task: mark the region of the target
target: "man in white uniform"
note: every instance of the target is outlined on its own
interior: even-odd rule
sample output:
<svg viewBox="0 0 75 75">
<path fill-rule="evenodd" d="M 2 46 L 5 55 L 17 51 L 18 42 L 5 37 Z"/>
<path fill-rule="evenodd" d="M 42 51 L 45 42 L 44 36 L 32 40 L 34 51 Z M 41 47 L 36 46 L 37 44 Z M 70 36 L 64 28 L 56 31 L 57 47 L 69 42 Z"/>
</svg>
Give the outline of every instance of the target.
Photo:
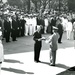
<svg viewBox="0 0 75 75">
<path fill-rule="evenodd" d="M 32 14 L 29 19 L 29 35 L 32 35 L 32 30 L 33 22 L 32 24 L 33 20 Z"/>
<path fill-rule="evenodd" d="M 69 20 L 66 26 L 67 38 L 69 40 L 71 36 L 72 26 L 72 22 Z"/>
<path fill-rule="evenodd" d="M 25 36 L 28 36 L 28 31 L 29 25 L 28 21 L 29 23 L 29 20 L 28 16 L 24 19 L 26 20 L 25 29 Z"/>
<path fill-rule="evenodd" d="M 65 19 L 64 17 L 62 23 L 64 31 L 66 31 L 66 26 L 68 22 L 68 20 L 65 16 Z"/>
<path fill-rule="evenodd" d="M 48 21 L 48 19 L 46 18 L 44 19 L 45 23 L 45 28 L 44 33 L 47 33 Z"/>
<path fill-rule="evenodd" d="M 32 28 L 33 32 L 32 30 L 33 34 L 36 32 L 36 25 L 37 25 L 36 21 L 36 17 L 34 16 L 32 20 L 32 24 L 33 30 Z"/>
</svg>

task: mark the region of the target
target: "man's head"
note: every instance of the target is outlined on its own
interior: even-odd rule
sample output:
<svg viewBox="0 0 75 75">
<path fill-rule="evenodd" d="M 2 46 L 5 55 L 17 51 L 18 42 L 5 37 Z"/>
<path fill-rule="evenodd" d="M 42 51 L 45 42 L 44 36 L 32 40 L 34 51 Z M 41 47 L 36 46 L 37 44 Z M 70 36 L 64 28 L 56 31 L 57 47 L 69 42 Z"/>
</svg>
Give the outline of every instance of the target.
<svg viewBox="0 0 75 75">
<path fill-rule="evenodd" d="M 42 28 L 41 24 L 40 26 L 37 26 L 37 31 L 40 32 Z"/>
</svg>

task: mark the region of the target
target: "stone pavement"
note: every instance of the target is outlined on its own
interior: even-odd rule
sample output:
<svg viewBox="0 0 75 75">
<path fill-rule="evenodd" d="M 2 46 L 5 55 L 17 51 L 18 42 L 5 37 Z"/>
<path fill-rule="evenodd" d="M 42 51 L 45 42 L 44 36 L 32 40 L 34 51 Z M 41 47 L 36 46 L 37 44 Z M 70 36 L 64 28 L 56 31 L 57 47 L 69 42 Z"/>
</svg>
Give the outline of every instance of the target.
<svg viewBox="0 0 75 75">
<path fill-rule="evenodd" d="M 64 33 L 62 41 L 63 42 L 62 44 L 58 44 L 59 46 L 59 48 L 57 52 L 56 66 L 54 67 L 49 65 L 49 49 L 48 51 L 49 45 L 47 44 L 45 44 L 44 40 L 43 42 L 43 46 L 41 51 L 40 56 L 41 63 L 35 63 L 34 60 L 34 56 L 33 47 L 34 41 L 31 39 L 33 39 L 32 36 L 17 38 L 19 40 L 15 42 L 5 43 L 5 41 L 3 41 L 4 49 L 4 53 L 5 53 L 4 57 L 4 61 L 2 65 L 1 75 L 55 75 L 63 71 L 64 71 L 69 68 L 73 66 L 75 66 L 75 61 L 74 59 L 75 55 L 74 42 L 71 36 L 71 40 L 66 40 L 66 34 Z M 47 37 L 50 35 L 48 34 L 46 35 L 42 35 Z"/>
</svg>

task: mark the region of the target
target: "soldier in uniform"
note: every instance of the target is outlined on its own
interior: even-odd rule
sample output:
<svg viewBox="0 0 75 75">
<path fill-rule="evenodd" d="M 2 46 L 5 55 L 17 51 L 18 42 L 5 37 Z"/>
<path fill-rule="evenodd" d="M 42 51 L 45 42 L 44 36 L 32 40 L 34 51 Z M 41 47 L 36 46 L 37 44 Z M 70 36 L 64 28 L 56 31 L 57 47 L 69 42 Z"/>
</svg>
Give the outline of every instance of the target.
<svg viewBox="0 0 75 75">
<path fill-rule="evenodd" d="M 56 56 L 56 52 L 58 48 L 58 38 L 59 36 L 57 32 L 58 28 L 53 26 L 53 33 L 50 37 L 49 35 L 49 39 L 45 41 L 47 42 L 45 43 L 49 43 L 50 45 L 50 64 L 51 66 L 55 66 Z"/>
</svg>

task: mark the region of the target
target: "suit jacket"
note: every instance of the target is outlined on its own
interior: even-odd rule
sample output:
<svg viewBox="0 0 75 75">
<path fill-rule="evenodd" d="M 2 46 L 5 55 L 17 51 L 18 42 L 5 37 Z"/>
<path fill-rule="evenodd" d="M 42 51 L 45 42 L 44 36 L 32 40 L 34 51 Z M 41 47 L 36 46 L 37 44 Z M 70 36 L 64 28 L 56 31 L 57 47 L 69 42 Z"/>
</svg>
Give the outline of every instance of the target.
<svg viewBox="0 0 75 75">
<path fill-rule="evenodd" d="M 41 25 L 41 19 L 39 18 L 37 18 L 37 25 Z"/>
<path fill-rule="evenodd" d="M 0 20 L 0 27 L 2 27 L 2 20 Z"/>
<path fill-rule="evenodd" d="M 6 21 L 5 19 L 4 24 L 4 30 L 7 31 L 11 31 L 11 26 L 10 21 Z"/>
<path fill-rule="evenodd" d="M 58 43 L 57 45 L 58 41 L 58 37 L 59 37 L 58 33 L 53 33 L 49 38 L 48 40 L 47 40 L 50 45 L 50 47 L 52 51 L 56 51 L 58 48 Z"/>
<path fill-rule="evenodd" d="M 17 29 L 18 25 L 17 26 L 17 21 L 13 19 L 12 22 L 12 29 L 15 30 Z"/>
<path fill-rule="evenodd" d="M 25 29 L 25 26 L 26 20 L 22 19 L 24 20 L 21 20 L 21 25 L 22 29 Z"/>
<path fill-rule="evenodd" d="M 57 29 L 58 27 L 58 33 L 61 34 L 63 33 L 63 28 L 62 24 L 58 24 Z"/>
<path fill-rule="evenodd" d="M 17 20 L 17 28 L 21 29 L 21 21 L 19 20 Z"/>
<path fill-rule="evenodd" d="M 40 46 L 42 46 L 42 41 L 38 41 L 38 38 L 39 40 L 42 36 L 41 33 L 36 31 L 33 36 L 34 36 L 33 40 L 35 41 L 35 45 Z"/>
</svg>

